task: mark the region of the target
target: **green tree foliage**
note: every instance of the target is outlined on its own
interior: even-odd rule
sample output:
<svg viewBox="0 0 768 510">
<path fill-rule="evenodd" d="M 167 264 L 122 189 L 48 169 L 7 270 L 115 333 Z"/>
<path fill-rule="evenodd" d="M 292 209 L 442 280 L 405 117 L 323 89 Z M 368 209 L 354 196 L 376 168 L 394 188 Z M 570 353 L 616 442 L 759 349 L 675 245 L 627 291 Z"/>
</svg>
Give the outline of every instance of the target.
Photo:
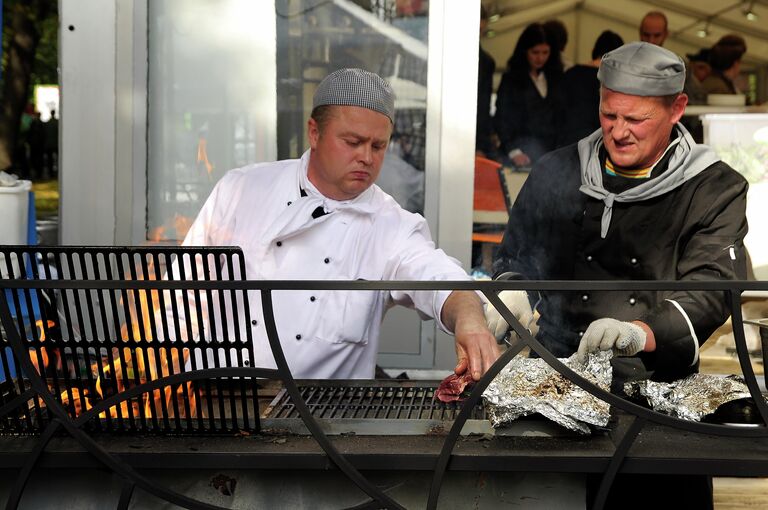
<svg viewBox="0 0 768 510">
<path fill-rule="evenodd" d="M 2 63 L 2 75 L 0 87 L 0 170 L 13 167 L 15 149 L 18 139 L 21 116 L 26 105 L 31 99 L 35 84 L 58 84 L 58 9 L 57 0 L 3 0 Z"/>
</svg>

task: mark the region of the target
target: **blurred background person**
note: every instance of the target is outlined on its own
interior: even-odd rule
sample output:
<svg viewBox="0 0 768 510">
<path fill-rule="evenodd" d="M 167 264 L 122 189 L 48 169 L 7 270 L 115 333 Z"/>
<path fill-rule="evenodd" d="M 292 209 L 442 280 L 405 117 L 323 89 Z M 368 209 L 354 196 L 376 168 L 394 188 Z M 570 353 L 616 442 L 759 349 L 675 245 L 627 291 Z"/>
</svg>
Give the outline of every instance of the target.
<svg viewBox="0 0 768 510">
<path fill-rule="evenodd" d="M 577 64 L 565 72 L 564 80 L 568 87 L 563 87 L 563 96 L 565 108 L 565 113 L 562 130 L 559 137 L 561 147 L 576 142 L 600 128 L 599 116 L 600 90 L 600 83 L 597 77 L 597 72 L 603 55 L 623 45 L 623 40 L 616 32 L 606 30 L 600 34 L 596 40 L 591 53 L 592 61 L 586 64 Z"/>
<path fill-rule="evenodd" d="M 497 92 L 496 109 L 494 124 L 500 140 L 502 153 L 517 167 L 529 166 L 544 154 L 556 148 L 558 131 L 557 124 L 562 121 L 563 109 L 562 97 L 560 90 L 563 73 L 558 51 L 551 52 L 551 45 L 541 24 L 534 23 L 527 26 L 519 38 L 513 53 L 509 60 Z"/>
<path fill-rule="evenodd" d="M 41 119 L 41 113 L 34 109 L 27 136 L 27 142 L 29 149 L 29 159 L 30 163 L 29 176 L 30 180 L 41 179 L 44 177 L 45 169 L 46 135 L 45 126 Z"/>
<path fill-rule="evenodd" d="M 567 29 L 564 23 L 557 19 L 552 19 L 542 23 L 547 37 L 551 44 L 551 51 L 557 51 L 560 55 L 560 59 L 563 65 L 563 70 L 566 71 L 575 64 L 566 58 L 564 54 L 568 39 L 568 34 Z"/>
<path fill-rule="evenodd" d="M 496 148 L 491 111 L 491 101 L 493 90 L 493 78 L 496 65 L 491 55 L 479 46 L 478 75 L 477 112 L 476 133 L 476 155 L 492 159 L 496 157 Z M 488 19 L 487 11 L 481 4 L 480 33 L 480 40 L 484 36 L 487 29 Z"/>
<path fill-rule="evenodd" d="M 666 16 L 662 11 L 650 11 L 642 19 L 639 29 L 639 36 L 641 41 L 661 46 L 663 45 L 668 35 L 668 24 Z"/>
<path fill-rule="evenodd" d="M 702 84 L 707 77 L 711 74 L 711 67 L 709 63 L 710 53 L 709 49 L 704 48 L 693 54 L 687 54 L 688 62 L 685 86 L 684 91 L 689 97 L 688 104 L 698 104 L 696 105 L 706 104 L 706 92 Z"/>
<path fill-rule="evenodd" d="M 735 83 L 735 79 L 739 76 L 741 60 L 747 49 L 745 40 L 737 34 L 729 34 L 722 37 L 711 49 L 709 55 L 709 61 L 711 68 L 711 74 L 703 80 L 702 84 L 707 94 L 736 94 L 740 93 Z"/>
</svg>

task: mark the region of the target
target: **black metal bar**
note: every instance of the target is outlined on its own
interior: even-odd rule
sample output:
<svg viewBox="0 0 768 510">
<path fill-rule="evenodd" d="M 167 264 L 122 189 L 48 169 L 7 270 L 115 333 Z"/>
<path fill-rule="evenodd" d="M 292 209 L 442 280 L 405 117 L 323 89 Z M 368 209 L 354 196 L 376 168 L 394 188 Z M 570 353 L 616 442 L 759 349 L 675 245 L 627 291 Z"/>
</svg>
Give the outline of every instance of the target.
<svg viewBox="0 0 768 510">
<path fill-rule="evenodd" d="M 158 373 L 163 374 L 162 360 L 168 360 L 170 356 L 168 346 L 171 341 L 171 336 L 169 330 L 167 312 L 169 306 L 175 309 L 171 303 L 165 303 L 165 291 L 158 291 L 160 315 L 160 324 L 161 322 L 163 344 L 165 347 L 158 346 L 156 358 L 158 365 Z M 162 420 L 167 431 L 180 429 L 179 412 L 178 405 L 176 399 L 171 399 L 172 407 L 174 411 L 174 424 L 172 425 L 168 415 L 169 409 L 164 398 L 160 400 L 164 415 Z M 172 276 L 172 260 L 164 253 L 159 253 L 155 252 L 151 254 L 155 271 L 155 280 L 162 280 L 162 274 L 160 273 L 161 261 L 161 256 L 167 270 L 167 274 Z M 173 374 L 173 367 L 166 365 L 169 374 Z M 170 292 L 168 294 L 171 302 L 175 301 Z"/>
<path fill-rule="evenodd" d="M 632 445 L 646 423 L 646 419 L 635 416 L 630 426 L 623 436 L 612 457 L 608 467 L 603 474 L 600 485 L 593 504 L 593 510 L 603 510 L 609 491 L 618 472 Z"/>
<path fill-rule="evenodd" d="M 218 349 L 215 345 L 216 340 L 219 336 L 217 329 L 216 310 L 214 306 L 214 300 L 220 302 L 220 310 L 224 312 L 219 314 L 223 338 L 229 338 L 226 313 L 223 309 L 223 302 L 218 291 L 207 289 L 205 291 L 206 303 L 208 308 L 209 324 L 214 351 L 213 366 L 219 366 L 220 362 Z M 237 426 L 237 412 L 234 398 L 230 397 L 226 399 L 230 404 L 230 416 L 232 427 L 228 426 L 226 417 L 224 393 L 224 382 L 216 379 L 215 384 L 219 416 L 218 427 L 221 431 L 234 430 Z M 221 278 L 216 258 L 204 253 L 201 258 L 205 280 L 217 280 Z M 206 400 L 208 405 L 209 419 L 209 425 L 214 431 L 217 427 L 214 414 L 210 379 L 206 379 L 204 383 L 206 387 Z M 203 355 L 203 367 L 208 369 L 208 357 Z M 209 267 L 209 258 L 214 258 L 213 267 Z M 225 351 L 225 355 L 228 359 L 230 353 Z M 242 367 L 242 362 L 237 364 Z M 205 342 L 204 338 L 200 341 Z"/>
<path fill-rule="evenodd" d="M 419 290 L 461 290 L 480 291 L 484 293 L 506 290 L 556 291 L 582 290 L 605 291 L 644 290 L 682 290 L 727 291 L 738 289 L 742 291 L 753 290 L 768 290 L 768 281 L 724 280 L 705 280 L 689 281 L 665 280 L 512 280 L 476 281 L 472 280 L 452 281 L 447 280 L 433 281 L 307 280 L 255 280 L 195 281 L 191 280 L 129 281 L 120 280 L 101 282 L 71 280 L 51 282 L 10 279 L 2 282 L 6 288 L 40 288 L 87 289 L 96 288 L 117 289 L 196 290 L 203 289 L 253 291 L 300 290 Z"/>
<path fill-rule="evenodd" d="M 336 449 L 314 419 L 302 398 L 283 353 L 275 323 L 271 291 L 262 291 L 261 295 L 267 336 L 282 380 L 306 426 L 312 435 L 334 464 L 360 489 L 386 508 L 403 509 L 398 503 L 375 486 L 366 478 L 343 456 Z"/>
<path fill-rule="evenodd" d="M 0 406 L 0 418 L 23 405 L 35 396 L 35 391 L 30 388 L 20 395 L 14 398 L 10 401 Z"/>
<path fill-rule="evenodd" d="M 91 294 L 95 293 L 98 299 L 99 289 L 90 289 L 85 291 L 86 303 L 86 309 L 88 316 L 93 337 L 94 343 L 98 345 L 98 327 L 96 319 L 97 309 L 94 305 Z M 90 357 L 89 341 L 82 350 L 83 354 L 83 358 L 86 365 L 80 372 L 80 377 L 76 374 L 75 380 L 81 380 L 81 374 L 86 373 L 85 378 L 89 389 L 94 389 L 96 383 L 92 375 L 92 363 Z M 99 267 L 100 262 L 99 257 L 100 252 L 95 252 L 87 255 L 91 263 L 83 268 L 85 279 L 98 280 L 100 276 Z M 86 408 L 86 393 L 82 387 L 80 387 L 79 396 L 81 410 Z M 75 352 L 78 348 L 72 348 L 73 360 L 77 365 L 77 369 L 81 368 L 79 365 L 80 358 Z M 94 423 L 95 430 L 100 430 L 102 427 L 100 420 Z M 103 314 L 100 318 L 104 321 Z M 103 335 L 106 339 L 107 332 Z M 91 272 L 88 271 L 90 266 Z"/>
<path fill-rule="evenodd" d="M 186 330 L 185 336 L 186 338 L 186 343 L 192 342 L 194 336 L 194 332 L 192 328 L 192 318 L 190 313 L 189 296 L 189 292 L 183 292 L 177 295 L 182 295 L 182 305 Z M 183 398 L 182 403 L 184 407 L 186 418 L 186 430 L 191 432 L 194 428 L 191 413 L 188 388 L 185 386 L 181 387 Z M 176 261 L 179 273 L 179 283 L 186 279 L 186 260 L 191 257 L 191 253 L 179 253 Z M 184 362 L 184 349 L 177 348 L 177 358 L 180 364 Z M 183 337 L 177 337 L 177 342 L 181 340 Z M 178 315 L 173 316 L 178 318 Z"/>
<path fill-rule="evenodd" d="M 137 311 L 140 317 L 139 323 L 141 327 L 142 335 L 142 339 L 146 346 L 138 349 L 143 368 L 144 377 L 149 379 L 152 378 L 152 364 L 149 358 L 149 353 L 152 352 L 153 358 L 156 348 L 150 344 L 156 343 L 156 338 L 154 334 L 155 329 L 154 325 L 155 321 L 154 294 L 158 291 L 148 290 L 140 290 L 140 296 L 144 296 L 144 299 L 139 299 L 140 310 Z M 145 259 L 140 253 L 135 253 L 133 259 L 131 266 L 133 271 L 137 275 L 136 279 L 151 279 Z M 154 393 L 146 396 L 147 400 L 146 411 L 148 412 L 152 430 L 158 430 L 159 426 L 155 404 L 157 400 Z"/>
<path fill-rule="evenodd" d="M 187 343 L 192 346 L 199 345 L 205 345 L 207 336 L 213 334 L 214 317 L 211 316 L 211 321 L 205 321 L 202 306 L 201 290 L 197 289 L 192 292 L 191 299 L 194 311 L 197 328 L 196 337 L 190 336 Z M 198 259 L 205 258 L 198 253 L 189 253 L 190 269 L 188 277 L 194 281 L 201 281 L 200 276 L 201 270 L 198 266 Z M 191 390 L 196 402 L 196 407 L 202 411 L 203 404 L 203 391 L 198 385 L 194 385 Z M 208 408 L 210 431 L 216 431 L 216 425 L 211 398 L 205 398 Z M 197 348 L 193 347 L 189 349 L 189 363 L 194 371 L 198 369 Z M 203 412 L 196 412 L 198 430 L 205 430 Z M 203 381 L 206 388 L 205 394 L 211 395 L 210 383 Z M 202 355 L 202 369 L 207 367 L 207 356 Z M 192 413 L 191 404 L 188 413 Z"/>
<path fill-rule="evenodd" d="M 114 395 L 119 393 L 117 370 L 118 365 L 115 361 L 115 352 L 117 351 L 119 357 L 120 347 L 118 339 L 121 329 L 121 325 L 119 309 L 117 304 L 121 291 L 119 288 L 114 292 L 110 292 L 109 296 L 112 324 L 112 330 L 114 337 L 111 342 L 108 342 L 104 348 L 106 353 L 107 361 L 107 366 L 111 375 L 110 386 Z M 121 261 L 118 252 L 108 252 L 110 276 L 112 279 L 119 278 L 119 274 L 116 274 Z M 117 424 L 116 429 L 122 432 L 126 431 L 125 420 L 121 408 L 115 407 Z M 101 381 L 107 382 L 102 364 L 104 363 L 98 363 Z M 102 397 L 105 390 L 102 383 Z M 111 413 L 107 410 L 107 415 L 111 417 Z"/>
<path fill-rule="evenodd" d="M 86 364 L 85 371 L 87 384 L 89 389 L 95 392 L 97 381 L 93 375 L 93 368 L 95 365 L 98 374 L 103 378 L 103 370 L 101 358 L 101 342 L 97 336 L 93 340 L 94 360 L 91 359 L 91 347 L 87 346 L 83 348 L 84 360 Z M 107 291 L 99 290 L 95 290 L 98 306 L 98 310 L 89 302 L 90 309 L 91 323 L 95 335 L 98 335 L 97 328 L 97 324 L 100 324 L 104 341 L 110 336 L 109 322 L 104 303 Z M 109 276 L 103 273 L 102 268 L 106 270 L 109 262 L 102 252 L 96 252 L 94 255 L 92 279 L 97 280 L 101 280 Z M 106 425 L 102 425 L 100 420 L 94 423 L 95 429 L 99 431 L 103 429 L 112 430 L 112 424 L 111 417 L 107 412 Z M 81 391 L 81 408 L 86 409 L 84 401 L 86 393 Z M 100 321 L 97 323 L 95 315 L 99 314 Z"/>
<path fill-rule="evenodd" d="M 118 500 L 117 510 L 126 510 L 129 508 L 135 487 L 135 483 L 125 480 L 122 485 L 120 497 L 119 502 Z"/>
<path fill-rule="evenodd" d="M 42 433 L 37 444 L 27 457 L 24 466 L 19 471 L 12 487 L 6 503 L 6 508 L 10 510 L 18 508 L 25 487 L 33 470 L 45 448 L 61 425 L 60 421 L 54 418 Z"/>
<path fill-rule="evenodd" d="M 729 293 L 731 308 L 731 319 L 737 353 L 745 380 L 748 388 L 764 424 L 768 427 L 768 405 L 763 397 L 757 382 L 756 376 L 752 367 L 747 348 L 743 322 L 741 311 L 741 304 L 740 293 L 735 288 Z"/>
<path fill-rule="evenodd" d="M 469 396 L 463 403 L 460 411 L 446 437 L 435 467 L 426 508 L 430 510 L 436 510 L 443 480 L 453 449 L 460 434 L 475 405 L 477 405 L 482 394 L 490 383 L 503 368 L 525 347 L 525 343 L 518 340 L 510 345 L 506 352 L 501 355 L 475 385 L 472 389 Z M 513 321 L 507 322 L 514 327 L 516 320 L 512 317 Z M 522 329 L 518 321 L 517 325 Z"/>
</svg>

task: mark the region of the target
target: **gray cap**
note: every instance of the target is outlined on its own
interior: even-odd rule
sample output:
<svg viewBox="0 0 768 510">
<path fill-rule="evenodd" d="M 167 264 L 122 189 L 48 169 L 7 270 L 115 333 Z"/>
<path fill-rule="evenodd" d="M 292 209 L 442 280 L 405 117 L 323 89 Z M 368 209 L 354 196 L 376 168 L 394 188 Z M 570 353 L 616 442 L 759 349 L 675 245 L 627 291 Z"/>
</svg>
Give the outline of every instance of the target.
<svg viewBox="0 0 768 510">
<path fill-rule="evenodd" d="M 644 42 L 632 42 L 624 45 L 604 55 L 599 68 L 597 76 L 603 86 L 614 91 L 630 95 L 647 96 L 665 96 L 682 92 L 685 81 L 685 65 L 682 59 L 674 53 L 657 45 Z"/>
<path fill-rule="evenodd" d="M 357 68 L 344 68 L 331 73 L 321 81 L 314 94 L 313 101 L 313 109 L 319 106 L 333 105 L 358 106 L 382 113 L 394 123 L 394 93 L 390 85 L 377 74 Z"/>
</svg>

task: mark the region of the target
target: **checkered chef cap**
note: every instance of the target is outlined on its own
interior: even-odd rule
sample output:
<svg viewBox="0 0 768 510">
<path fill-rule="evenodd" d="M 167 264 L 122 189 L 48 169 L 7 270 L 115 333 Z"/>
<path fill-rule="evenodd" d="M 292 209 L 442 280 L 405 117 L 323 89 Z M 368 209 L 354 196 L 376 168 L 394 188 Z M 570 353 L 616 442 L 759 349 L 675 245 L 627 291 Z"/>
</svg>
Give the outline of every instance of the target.
<svg viewBox="0 0 768 510">
<path fill-rule="evenodd" d="M 394 93 L 389 83 L 376 74 L 362 69 L 354 68 L 344 68 L 333 72 L 321 81 L 314 94 L 313 101 L 313 109 L 319 106 L 330 105 L 356 106 L 366 108 L 384 114 L 394 123 Z"/>
</svg>

